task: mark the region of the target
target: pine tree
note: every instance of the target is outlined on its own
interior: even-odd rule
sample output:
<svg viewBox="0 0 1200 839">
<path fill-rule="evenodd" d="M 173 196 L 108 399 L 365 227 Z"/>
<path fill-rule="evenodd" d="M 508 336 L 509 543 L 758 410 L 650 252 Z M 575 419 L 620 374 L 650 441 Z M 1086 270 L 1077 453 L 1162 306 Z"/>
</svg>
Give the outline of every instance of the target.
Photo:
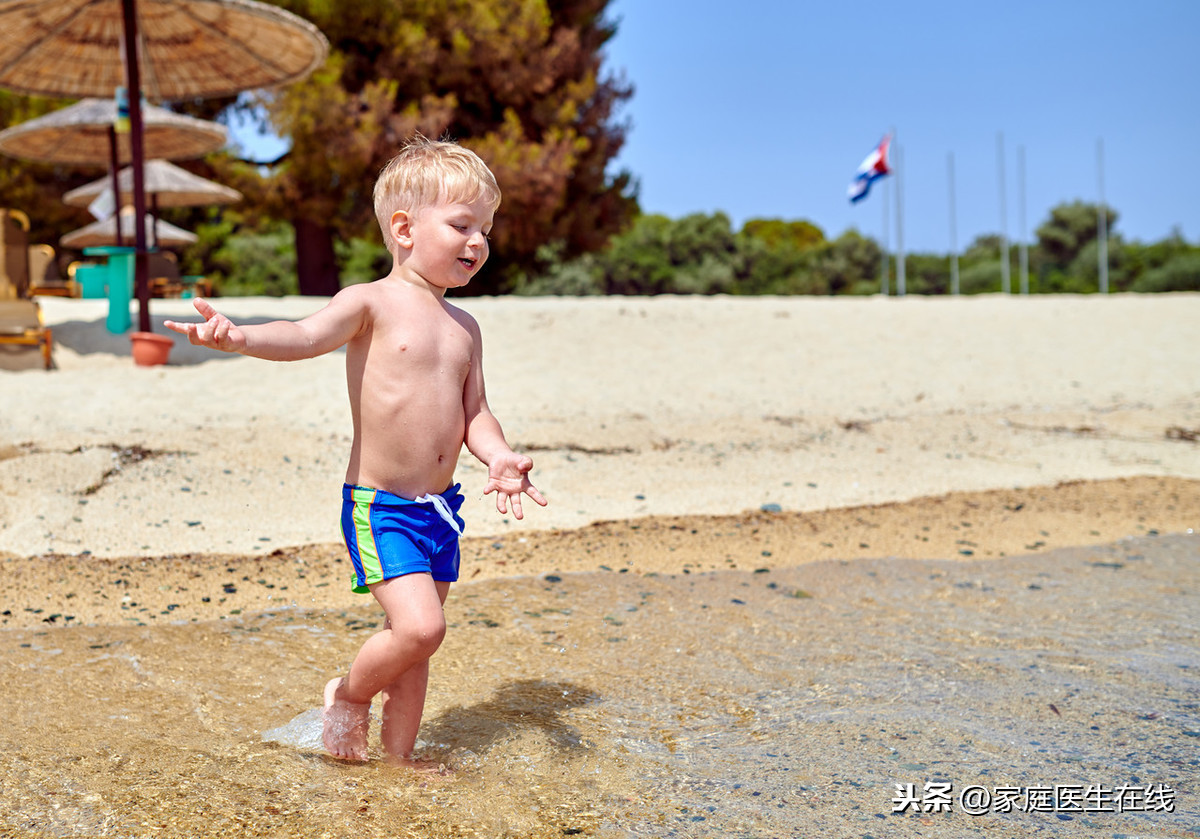
<svg viewBox="0 0 1200 839">
<path fill-rule="evenodd" d="M 291 138 L 292 148 L 257 188 L 247 183 L 245 170 L 236 185 L 268 215 L 289 219 L 295 226 L 301 293 L 325 295 L 338 290 L 334 237 L 378 236 L 370 195 L 377 172 L 414 133 L 454 139 L 479 153 L 495 173 L 505 196 L 492 236 L 492 261 L 470 289 L 477 294 L 509 288 L 516 274 L 533 266 L 540 245 L 555 242 L 565 258 L 598 248 L 637 212 L 629 174 L 609 175 L 608 166 L 623 144 L 626 127 L 615 121 L 617 107 L 633 93 L 628 83 L 604 73 L 602 48 L 616 30 L 603 16 L 607 0 L 398 0 L 276 0 L 278 4 L 310 20 L 324 32 L 332 45 L 328 63 L 307 80 L 276 92 L 263 102 L 273 131 Z"/>
</svg>

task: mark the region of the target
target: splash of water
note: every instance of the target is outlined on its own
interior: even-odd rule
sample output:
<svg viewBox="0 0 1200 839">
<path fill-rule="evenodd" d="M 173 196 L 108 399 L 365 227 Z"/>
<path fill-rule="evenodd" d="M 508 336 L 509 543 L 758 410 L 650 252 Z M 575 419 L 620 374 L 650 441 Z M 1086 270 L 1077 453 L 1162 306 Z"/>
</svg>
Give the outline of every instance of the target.
<svg viewBox="0 0 1200 839">
<path fill-rule="evenodd" d="M 322 708 L 318 707 L 303 711 L 281 726 L 263 732 L 261 736 L 264 742 L 272 742 L 287 747 L 305 751 L 323 751 L 322 733 L 323 729 Z"/>
</svg>

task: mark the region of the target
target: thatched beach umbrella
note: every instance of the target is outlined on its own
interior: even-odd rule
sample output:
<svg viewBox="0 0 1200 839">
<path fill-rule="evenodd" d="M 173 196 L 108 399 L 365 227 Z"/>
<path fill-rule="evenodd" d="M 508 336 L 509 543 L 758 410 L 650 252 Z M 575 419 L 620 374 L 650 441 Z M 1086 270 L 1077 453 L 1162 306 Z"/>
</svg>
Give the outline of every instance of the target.
<svg viewBox="0 0 1200 839">
<path fill-rule="evenodd" d="M 131 160 L 130 134 L 117 134 L 112 130 L 118 116 L 115 99 L 86 98 L 72 105 L 0 131 L 0 153 L 19 158 L 45 162 L 69 164 L 118 164 Z M 144 152 L 147 157 L 177 160 L 196 158 L 223 147 L 227 140 L 227 128 L 221 124 L 178 114 L 157 106 L 144 106 L 143 111 L 143 132 Z M 116 159 L 113 160 L 111 141 L 116 138 Z"/>
<path fill-rule="evenodd" d="M 145 192 L 158 207 L 202 206 L 234 203 L 242 199 L 242 194 L 237 190 L 194 174 L 165 160 L 147 160 L 144 169 L 145 175 L 144 186 Z M 88 206 L 107 189 L 111 189 L 112 183 L 109 178 L 103 178 L 67 192 L 63 198 L 64 203 L 73 206 Z M 118 178 L 121 199 L 117 204 L 122 205 L 132 200 L 132 170 L 130 166 L 120 171 Z"/>
<path fill-rule="evenodd" d="M 145 158 L 142 96 L 157 101 L 232 95 L 244 90 L 288 84 L 306 77 L 325 60 L 329 43 L 311 23 L 276 7 L 247 0 L 0 0 L 0 87 L 34 95 L 63 97 L 110 96 L 120 84 L 128 89 L 135 213 L 145 216 L 143 170 Z M 136 277 L 140 331 L 150 331 L 144 224 L 136 228 Z"/>
<path fill-rule="evenodd" d="M 126 36 L 137 43 L 138 85 L 141 94 L 152 103 L 233 95 L 245 90 L 285 85 L 303 79 L 324 62 L 328 47 L 325 37 L 311 23 L 277 7 L 246 0 L 44 0 L 3 0 L 0 4 L 0 86 L 31 95 L 74 98 L 111 96 L 118 85 L 130 88 L 130 105 L 135 102 L 124 59 Z"/>
<path fill-rule="evenodd" d="M 116 132 L 117 106 L 115 99 L 86 98 L 70 106 L 0 131 L 0 152 L 11 156 L 45 162 L 71 164 L 107 164 L 109 168 L 109 188 L 115 196 L 117 172 L 121 162 L 132 159 L 130 134 Z M 227 139 L 227 130 L 223 125 L 174 113 L 163 108 L 148 105 L 143 108 L 144 150 L 148 156 L 181 159 L 198 157 L 223 147 Z M 117 245 L 124 244 L 118 236 Z"/>
<path fill-rule="evenodd" d="M 135 210 L 131 207 L 124 207 L 118 214 L 66 234 L 59 239 L 60 243 L 63 247 L 78 248 L 112 245 L 117 243 L 117 221 L 119 217 L 121 237 L 125 239 L 133 237 Z M 179 247 L 194 243 L 199 239 L 195 234 L 162 220 L 153 219 L 149 216 L 143 216 L 144 226 L 148 232 L 152 223 L 155 229 L 152 233 L 146 232 L 148 238 L 152 235 L 159 245 L 165 247 Z"/>
<path fill-rule="evenodd" d="M 146 162 L 144 188 L 151 201 L 151 218 L 157 220 L 160 207 L 202 206 L 233 203 L 243 199 L 239 191 L 199 176 L 164 160 L 151 160 Z M 113 179 L 103 178 L 70 191 L 63 196 L 64 203 L 74 206 L 88 206 L 105 192 L 113 193 Z M 120 198 L 115 202 L 118 207 L 132 201 L 132 167 L 121 170 L 115 181 L 118 185 Z M 155 247 L 160 243 L 156 238 L 151 238 Z M 154 224 L 152 232 L 158 229 Z"/>
</svg>

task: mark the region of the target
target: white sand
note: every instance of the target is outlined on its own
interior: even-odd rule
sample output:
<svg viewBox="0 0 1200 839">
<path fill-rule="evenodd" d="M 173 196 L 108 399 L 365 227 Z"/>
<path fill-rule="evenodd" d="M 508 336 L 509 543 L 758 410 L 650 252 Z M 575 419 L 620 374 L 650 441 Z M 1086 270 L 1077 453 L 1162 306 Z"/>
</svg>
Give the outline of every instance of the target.
<svg viewBox="0 0 1200 839">
<path fill-rule="evenodd" d="M 479 498 L 485 474 L 466 453 L 460 464 L 470 536 L 648 515 L 731 513 L 775 503 L 785 510 L 807 510 L 910 499 L 944 492 L 1048 485 L 1059 481 L 1146 475 L 1200 478 L 1200 444 L 1168 436 L 1168 429 L 1200 430 L 1200 294 L 924 299 L 733 298 L 463 299 L 483 328 L 489 399 L 513 444 L 535 458 L 534 480 L 552 502 L 519 524 Z M 137 368 L 128 357 L 128 338 L 106 333 L 104 301 L 47 299 L 42 304 L 56 339 L 56 370 L 0 371 L 0 551 L 26 556 L 49 552 L 121 556 L 208 551 L 251 553 L 292 545 L 338 541 L 337 517 L 350 429 L 341 355 L 279 365 L 176 344 L 168 367 Z M 320 299 L 239 298 L 215 301 L 234 320 L 301 317 L 324 304 Z M 137 446 L 161 453 L 111 474 L 119 449 Z M 191 315 L 188 301 L 154 301 L 153 321 Z"/>
</svg>

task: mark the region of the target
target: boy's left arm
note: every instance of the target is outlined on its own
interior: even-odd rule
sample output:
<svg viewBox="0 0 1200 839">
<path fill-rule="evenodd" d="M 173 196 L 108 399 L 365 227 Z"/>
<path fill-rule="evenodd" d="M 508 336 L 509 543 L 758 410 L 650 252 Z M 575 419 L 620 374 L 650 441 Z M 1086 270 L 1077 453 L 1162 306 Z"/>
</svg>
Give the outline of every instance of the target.
<svg viewBox="0 0 1200 839">
<path fill-rule="evenodd" d="M 514 452 L 505 439 L 501 426 L 488 407 L 483 376 L 481 339 L 477 324 L 472 319 L 469 324 L 474 344 L 471 363 L 464 386 L 463 399 L 465 418 L 464 442 L 471 453 L 488 467 L 489 479 L 483 494 L 497 492 L 496 506 L 499 512 L 506 515 L 510 502 L 513 514 L 518 519 L 523 518 L 521 495 L 526 494 L 539 505 L 546 506 L 547 501 L 527 477 L 533 466 L 532 458 Z"/>
</svg>

